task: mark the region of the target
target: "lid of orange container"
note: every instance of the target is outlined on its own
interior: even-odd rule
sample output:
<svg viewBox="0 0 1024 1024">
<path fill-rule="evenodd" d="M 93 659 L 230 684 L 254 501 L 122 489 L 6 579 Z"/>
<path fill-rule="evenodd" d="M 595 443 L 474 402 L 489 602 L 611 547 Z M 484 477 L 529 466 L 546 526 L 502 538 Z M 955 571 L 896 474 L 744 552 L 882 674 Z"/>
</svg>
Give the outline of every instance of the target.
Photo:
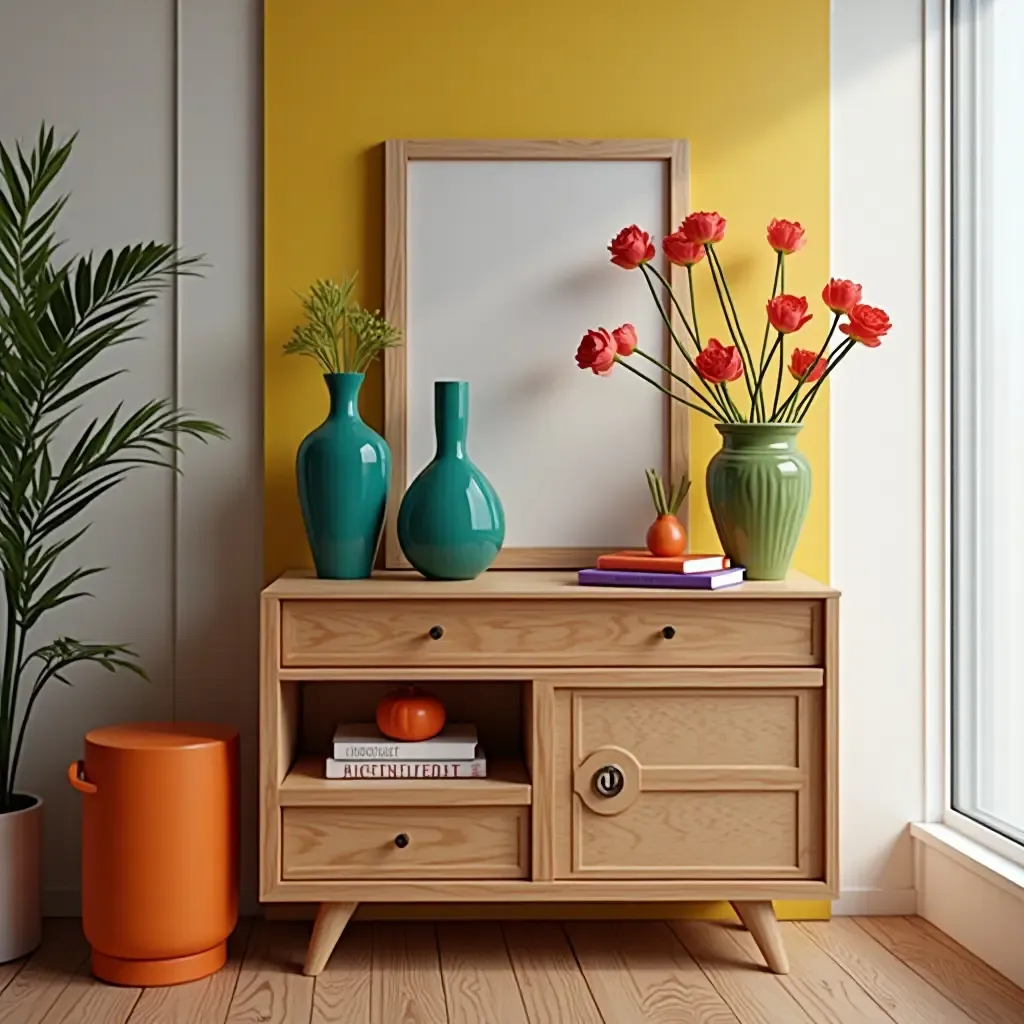
<svg viewBox="0 0 1024 1024">
<path fill-rule="evenodd" d="M 102 727 L 89 731 L 85 737 L 86 742 L 97 746 L 120 749 L 156 749 L 204 747 L 229 741 L 238 735 L 236 728 L 213 723 L 171 722 L 155 722 L 151 723 L 132 723 Z"/>
</svg>

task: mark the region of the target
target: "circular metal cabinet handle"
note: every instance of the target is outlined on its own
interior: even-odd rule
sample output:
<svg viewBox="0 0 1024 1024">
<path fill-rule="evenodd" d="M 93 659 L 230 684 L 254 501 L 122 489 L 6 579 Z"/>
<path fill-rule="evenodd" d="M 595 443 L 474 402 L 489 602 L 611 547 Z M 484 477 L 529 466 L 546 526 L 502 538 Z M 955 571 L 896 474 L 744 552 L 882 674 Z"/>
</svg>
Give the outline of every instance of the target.
<svg viewBox="0 0 1024 1024">
<path fill-rule="evenodd" d="M 403 849 L 407 847 L 410 841 L 408 835 L 404 833 L 396 835 L 394 842 L 396 847 Z"/>
<path fill-rule="evenodd" d="M 429 631 L 429 635 L 432 640 L 440 640 L 444 634 L 444 630 L 442 626 L 438 625 L 433 625 Z"/>
<path fill-rule="evenodd" d="M 661 629 L 661 634 L 665 639 L 670 640 L 674 638 L 676 634 L 675 626 L 667 625 Z"/>
<path fill-rule="evenodd" d="M 622 792 L 625 782 L 624 773 L 618 765 L 604 765 L 595 772 L 592 780 L 594 790 L 599 796 L 607 798 L 615 797 Z"/>
</svg>

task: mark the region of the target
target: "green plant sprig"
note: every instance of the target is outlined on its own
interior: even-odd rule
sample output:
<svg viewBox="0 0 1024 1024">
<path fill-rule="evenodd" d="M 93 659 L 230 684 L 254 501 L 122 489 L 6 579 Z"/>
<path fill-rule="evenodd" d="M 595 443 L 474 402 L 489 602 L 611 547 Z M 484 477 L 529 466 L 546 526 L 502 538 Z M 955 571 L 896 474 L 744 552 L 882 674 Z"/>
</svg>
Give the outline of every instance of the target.
<svg viewBox="0 0 1024 1024">
<path fill-rule="evenodd" d="M 676 516 L 690 488 L 690 482 L 686 473 L 682 475 L 668 497 L 661 477 L 655 469 L 646 469 L 645 474 L 657 516 L 669 515 Z"/>
<path fill-rule="evenodd" d="M 299 296 L 306 322 L 295 327 L 291 338 L 284 347 L 285 354 L 305 355 L 314 358 L 326 374 L 349 372 L 362 373 L 383 350 L 401 345 L 401 332 L 375 311 L 365 309 L 352 299 L 357 275 L 351 275 L 339 284 L 329 279 L 316 281 L 306 296 Z"/>
</svg>

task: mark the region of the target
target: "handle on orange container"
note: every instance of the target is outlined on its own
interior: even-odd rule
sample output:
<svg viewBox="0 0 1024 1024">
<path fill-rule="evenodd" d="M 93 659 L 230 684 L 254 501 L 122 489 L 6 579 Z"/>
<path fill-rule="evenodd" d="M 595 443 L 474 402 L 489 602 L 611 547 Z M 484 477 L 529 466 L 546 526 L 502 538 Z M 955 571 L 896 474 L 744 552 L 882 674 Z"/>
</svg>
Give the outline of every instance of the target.
<svg viewBox="0 0 1024 1024">
<path fill-rule="evenodd" d="M 97 786 L 93 783 L 89 782 L 85 779 L 84 766 L 83 761 L 79 760 L 70 765 L 68 771 L 68 779 L 73 788 L 84 794 L 91 795 L 97 793 Z"/>
</svg>

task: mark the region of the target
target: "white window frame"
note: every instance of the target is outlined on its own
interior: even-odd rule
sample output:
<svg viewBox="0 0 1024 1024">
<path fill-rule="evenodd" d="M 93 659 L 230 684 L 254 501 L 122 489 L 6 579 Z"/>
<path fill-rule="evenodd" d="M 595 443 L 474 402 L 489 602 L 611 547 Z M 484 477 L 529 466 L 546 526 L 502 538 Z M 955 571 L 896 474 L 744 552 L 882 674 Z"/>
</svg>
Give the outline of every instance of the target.
<svg viewBox="0 0 1024 1024">
<path fill-rule="evenodd" d="M 926 820 L 943 824 L 1016 865 L 1024 866 L 1024 846 L 953 808 L 953 666 L 949 655 L 952 618 L 951 570 L 953 553 L 951 516 L 953 439 L 952 415 L 951 348 L 954 330 L 970 331 L 976 311 L 960 300 L 954 324 L 952 260 L 973 262 L 973 238 L 953 238 L 952 186 L 961 154 L 954 151 L 951 131 L 954 101 L 952 71 L 953 46 L 952 0 L 925 0 L 925 227 L 924 252 L 925 274 L 925 541 L 926 769 Z M 958 102 L 978 102 L 973 87 L 959 82 Z"/>
</svg>

